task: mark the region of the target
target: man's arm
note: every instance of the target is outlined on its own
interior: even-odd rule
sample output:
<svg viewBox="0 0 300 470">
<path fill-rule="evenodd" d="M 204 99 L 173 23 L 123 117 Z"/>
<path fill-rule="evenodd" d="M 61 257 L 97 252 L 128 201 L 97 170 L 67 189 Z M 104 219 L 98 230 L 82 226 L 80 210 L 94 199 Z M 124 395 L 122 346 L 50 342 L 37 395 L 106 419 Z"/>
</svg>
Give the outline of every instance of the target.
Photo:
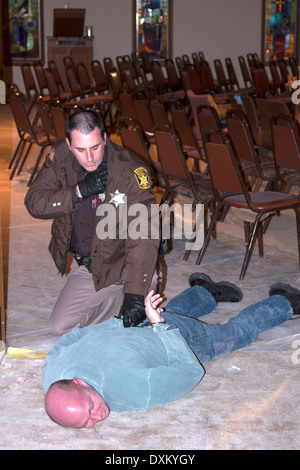
<svg viewBox="0 0 300 470">
<path fill-rule="evenodd" d="M 74 201 L 75 185 L 69 185 L 65 174 L 58 174 L 58 170 L 52 157 L 52 153 L 49 155 L 47 155 L 46 160 L 29 189 L 25 197 L 25 206 L 32 217 L 43 219 L 48 219 L 57 218 L 68 214 L 74 211 Z"/>
</svg>

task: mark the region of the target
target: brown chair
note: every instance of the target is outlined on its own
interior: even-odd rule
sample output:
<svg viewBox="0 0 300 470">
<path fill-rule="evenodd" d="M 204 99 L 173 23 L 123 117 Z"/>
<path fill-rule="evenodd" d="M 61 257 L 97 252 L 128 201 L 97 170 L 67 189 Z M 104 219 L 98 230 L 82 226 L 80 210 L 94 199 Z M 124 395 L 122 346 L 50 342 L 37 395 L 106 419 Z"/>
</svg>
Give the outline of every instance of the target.
<svg viewBox="0 0 300 470">
<path fill-rule="evenodd" d="M 243 56 L 239 56 L 238 59 L 240 67 L 244 82 L 245 87 L 248 91 L 250 94 L 254 94 L 256 90 L 253 84 L 252 78 L 247 66 L 247 64 L 244 57 Z"/>
<path fill-rule="evenodd" d="M 65 112 L 63 108 L 57 104 L 58 105 L 52 106 L 51 105 L 50 112 L 51 116 L 56 135 L 58 140 L 61 140 L 66 138 L 65 129 L 66 116 Z"/>
<path fill-rule="evenodd" d="M 157 101 L 150 101 L 149 106 L 150 111 L 154 122 L 156 124 L 168 125 L 170 126 L 171 124 L 165 105 Z"/>
<path fill-rule="evenodd" d="M 178 74 L 174 63 L 172 59 L 168 57 L 165 61 L 165 65 L 167 74 L 168 80 L 169 85 L 172 91 L 175 91 L 182 90 L 182 87 L 180 82 L 180 78 Z"/>
<path fill-rule="evenodd" d="M 108 81 L 105 75 L 102 65 L 99 60 L 93 60 L 91 64 L 91 67 L 95 84 L 95 88 L 96 92 L 101 93 L 107 92 L 109 87 Z"/>
<path fill-rule="evenodd" d="M 39 95 L 39 92 L 38 87 L 34 78 L 30 65 L 26 63 L 25 63 L 21 65 L 21 70 L 24 83 L 25 87 L 26 94 L 29 101 L 32 102 L 32 101 L 35 97 Z"/>
<path fill-rule="evenodd" d="M 275 169 L 276 171 L 276 177 L 280 188 L 288 187 L 284 189 L 287 190 L 293 186 L 297 186 L 298 194 L 300 190 L 299 186 L 300 182 L 300 141 L 299 130 L 295 122 L 291 116 L 281 115 L 276 115 L 271 118 L 271 127 L 273 143 Z"/>
<path fill-rule="evenodd" d="M 222 63 L 220 59 L 215 59 L 214 62 L 214 66 L 216 74 L 218 87 L 221 93 L 222 92 L 226 92 L 230 91 L 230 83 L 228 78 L 226 77 L 224 69 Z"/>
<path fill-rule="evenodd" d="M 52 103 L 58 100 L 62 102 L 62 103 L 68 101 L 72 98 L 72 93 L 69 91 L 65 91 L 58 87 L 57 83 L 52 72 L 50 71 L 46 71 L 45 73 L 45 77 L 47 84 Z"/>
<path fill-rule="evenodd" d="M 258 191 L 263 183 L 265 183 L 265 189 L 268 190 L 276 180 L 274 162 L 261 162 L 260 157 L 251 132 L 246 115 L 241 110 L 229 110 L 226 115 L 228 133 L 237 158 L 241 166 L 244 175 L 249 181 L 249 187 L 254 191 Z"/>
<path fill-rule="evenodd" d="M 248 210 L 250 214 L 254 215 L 254 222 L 247 222 L 246 239 L 246 252 L 240 275 L 240 279 L 244 279 L 257 237 L 259 245 L 259 255 L 263 257 L 262 225 L 262 221 L 279 211 L 290 209 L 294 210 L 296 217 L 297 234 L 299 258 L 300 264 L 300 215 L 299 211 L 300 203 L 300 197 L 273 191 L 251 192 L 248 191 L 237 161 L 230 139 L 224 133 L 216 132 L 207 132 L 205 135 L 204 145 L 205 145 L 212 185 L 217 206 L 203 244 L 197 259 L 197 264 L 200 264 L 207 248 L 213 231 L 220 213 L 226 206 L 231 208 L 242 209 L 242 216 L 245 220 L 244 210 Z"/>
<path fill-rule="evenodd" d="M 299 77 L 299 70 L 297 61 L 293 56 L 289 56 L 289 63 L 292 73 L 292 75 L 296 77 L 297 80 Z"/>
<path fill-rule="evenodd" d="M 222 132 L 222 127 L 221 122 L 215 108 L 209 105 L 199 105 L 197 108 L 197 118 L 200 131 L 201 139 L 203 146 L 205 132 L 212 130 L 218 131 Z M 205 155 L 205 150 L 203 147 L 204 153 Z"/>
<path fill-rule="evenodd" d="M 180 194 L 192 199 L 194 208 L 199 203 L 204 204 L 204 233 L 206 233 L 207 225 L 207 214 L 214 212 L 214 200 L 211 183 L 210 179 L 204 175 L 189 171 L 183 151 L 179 140 L 174 130 L 168 126 L 157 125 L 154 129 L 154 133 L 157 149 L 158 161 L 159 159 L 164 180 L 165 190 L 163 200 L 167 205 L 173 204 L 175 194 Z"/>
<path fill-rule="evenodd" d="M 279 95 L 282 96 L 283 94 L 287 95 L 287 93 L 285 87 L 285 83 L 280 76 L 277 64 L 274 60 L 271 60 L 269 64 L 269 68 L 271 73 L 273 83 L 273 87 L 275 95 Z"/>
<path fill-rule="evenodd" d="M 154 138 L 153 131 L 155 124 L 153 117 L 151 113 L 148 105 L 146 101 L 142 99 L 134 99 L 134 104 L 136 112 L 137 117 L 137 121 L 142 131 L 145 141 L 148 146 L 155 144 L 155 140 Z"/>
<path fill-rule="evenodd" d="M 132 119 L 137 122 L 139 120 L 138 119 L 136 111 L 134 104 L 134 98 L 132 94 L 126 93 L 120 93 L 119 96 L 120 103 L 121 109 L 121 116 L 127 118 Z"/>
<path fill-rule="evenodd" d="M 170 109 L 170 113 L 172 120 L 173 126 L 179 139 L 184 152 L 187 158 L 192 158 L 194 166 L 194 171 L 200 172 L 200 161 L 205 162 L 206 164 L 206 160 L 202 152 L 200 147 L 202 143 L 197 140 L 191 126 L 187 114 L 182 107 L 177 106 Z"/>
<path fill-rule="evenodd" d="M 40 147 L 40 151 L 37 158 L 27 185 L 30 186 L 36 172 L 38 164 L 46 147 L 52 145 L 52 142 L 42 126 L 37 126 L 31 123 L 30 121 L 23 102 L 18 93 L 17 94 L 11 86 L 9 98 L 10 105 L 21 144 L 20 145 L 17 153 L 13 156 L 14 164 L 9 178 L 12 179 L 18 167 L 18 173 L 19 175 L 33 145 L 36 145 Z M 28 145 L 19 167 L 18 166 L 22 156 L 24 148 L 27 143 Z"/>
<path fill-rule="evenodd" d="M 238 81 L 234 66 L 230 57 L 226 57 L 228 58 L 225 58 L 225 64 L 227 69 L 227 73 L 229 78 L 230 90 L 233 91 L 240 90 L 240 86 Z"/>
<path fill-rule="evenodd" d="M 161 66 L 158 62 L 152 62 L 152 73 L 154 86 L 156 97 L 160 102 L 164 103 L 168 103 L 177 101 L 184 100 L 185 96 L 184 90 L 180 90 L 172 91 L 168 84 L 167 80 L 164 76 Z"/>
<path fill-rule="evenodd" d="M 156 161 L 152 160 L 147 147 L 141 130 L 138 124 L 133 120 L 129 118 L 121 116 L 119 119 L 119 130 L 121 141 L 123 146 L 138 156 L 149 168 L 151 172 L 153 184 L 156 186 L 163 186 L 163 180 L 159 174 L 161 170 L 160 164 Z"/>
<path fill-rule="evenodd" d="M 241 94 L 240 97 L 242 110 L 246 116 L 249 124 L 253 139 L 254 139 L 256 146 L 260 146 L 262 137 L 260 124 L 260 120 L 257 108 L 255 99 L 251 96 L 246 94 Z"/>
<path fill-rule="evenodd" d="M 38 64 L 34 64 L 34 69 L 35 75 L 38 85 L 39 91 L 39 95 L 42 97 L 43 101 L 48 102 L 52 99 L 49 93 L 47 82 L 45 76 L 45 72 L 43 67 L 41 64 L 37 63 Z"/>
<path fill-rule="evenodd" d="M 271 118 L 276 115 L 280 114 L 290 116 L 290 112 L 286 103 L 275 100 L 271 100 L 256 98 L 255 102 L 257 107 L 260 119 L 261 133 L 261 146 L 268 150 L 272 150 L 273 146 L 271 127 Z"/>
<path fill-rule="evenodd" d="M 51 72 L 54 78 L 56 84 L 58 88 L 59 92 L 65 92 L 70 91 L 66 89 L 57 66 L 54 60 L 49 60 L 48 63 L 48 68 L 49 72 Z"/>
</svg>

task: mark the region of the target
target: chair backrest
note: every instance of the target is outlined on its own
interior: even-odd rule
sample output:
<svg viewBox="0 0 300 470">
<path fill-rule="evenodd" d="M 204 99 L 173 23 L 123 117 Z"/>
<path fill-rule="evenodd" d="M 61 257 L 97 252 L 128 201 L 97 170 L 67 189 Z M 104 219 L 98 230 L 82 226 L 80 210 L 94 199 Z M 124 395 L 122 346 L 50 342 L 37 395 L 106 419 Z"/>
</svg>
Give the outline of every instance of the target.
<svg viewBox="0 0 300 470">
<path fill-rule="evenodd" d="M 148 53 L 146 51 L 142 51 L 141 53 L 142 65 L 145 75 L 150 74 L 152 74 L 152 62 L 150 58 Z"/>
<path fill-rule="evenodd" d="M 155 123 L 156 124 L 171 125 L 167 114 L 166 109 L 162 103 L 158 102 L 151 101 L 149 104 L 150 111 L 152 116 Z"/>
<path fill-rule="evenodd" d="M 109 72 L 108 73 L 108 83 L 109 83 L 113 93 L 114 97 L 114 99 L 119 99 L 119 95 L 123 92 L 123 89 L 121 81 L 117 72 L 117 70 L 115 67 L 111 67 Z"/>
<path fill-rule="evenodd" d="M 14 119 L 19 135 L 23 135 L 25 133 L 32 135 L 34 135 L 33 129 L 31 124 L 23 102 L 21 98 L 19 93 L 15 92 L 12 88 L 10 90 L 9 101 L 11 109 Z"/>
<path fill-rule="evenodd" d="M 195 127 L 195 135 L 198 140 L 201 140 L 201 132 L 199 124 L 197 110 L 198 106 L 202 105 L 206 105 L 209 106 L 210 104 L 208 100 L 208 95 L 206 94 L 199 95 L 195 94 L 192 90 L 187 90 L 186 93 L 189 100 L 193 115 L 194 119 Z"/>
<path fill-rule="evenodd" d="M 104 57 L 103 60 L 104 68 L 107 79 L 108 81 L 109 79 L 109 74 L 111 70 L 115 68 L 114 62 L 113 62 L 112 58 L 108 57 Z"/>
<path fill-rule="evenodd" d="M 83 94 L 89 94 L 93 92 L 93 90 L 91 84 L 92 83 L 87 70 L 85 64 L 81 63 L 78 63 L 77 68 L 77 74 L 79 83 Z"/>
<path fill-rule="evenodd" d="M 254 98 L 251 96 L 246 94 L 242 94 L 244 95 L 241 95 L 242 109 L 246 116 L 251 130 L 252 135 L 257 145 L 260 144 L 259 135 L 260 121 L 256 104 Z"/>
<path fill-rule="evenodd" d="M 191 86 L 192 91 L 196 94 L 203 94 L 204 92 L 204 88 L 200 78 L 197 72 L 194 68 L 187 68 L 186 72 L 188 76 L 189 81 Z"/>
<path fill-rule="evenodd" d="M 43 95 L 48 95 L 48 89 L 47 82 L 45 77 L 45 73 L 42 65 L 40 64 L 34 64 L 34 70 L 35 74 L 39 89 L 40 94 Z"/>
<path fill-rule="evenodd" d="M 137 91 L 137 85 L 131 73 L 130 69 L 126 66 L 124 66 L 121 73 L 121 81 L 129 93 L 133 93 L 133 92 Z"/>
<path fill-rule="evenodd" d="M 203 141 L 205 132 L 208 131 L 221 131 L 222 128 L 219 117 L 216 111 L 212 106 L 206 105 L 200 105 L 197 109 L 197 116 L 201 135 L 202 143 Z"/>
<path fill-rule="evenodd" d="M 285 59 L 278 59 L 278 65 L 281 77 L 282 83 L 287 83 L 288 79 L 288 75 L 289 73 L 287 65 Z"/>
<path fill-rule="evenodd" d="M 283 83 L 278 70 L 277 65 L 274 60 L 270 61 L 269 66 L 272 78 L 273 84 L 274 89 L 276 94 L 280 94 L 283 91 L 284 87 L 284 83 Z"/>
<path fill-rule="evenodd" d="M 121 116 L 129 118 L 135 120 L 133 121 L 138 121 L 137 113 L 135 108 L 132 94 L 126 93 L 120 93 L 119 97 L 120 101 L 121 109 Z"/>
<path fill-rule="evenodd" d="M 65 70 L 67 66 L 72 67 L 74 74 L 76 78 L 77 79 L 78 79 L 77 75 L 76 64 L 74 62 L 72 57 L 70 56 L 67 56 L 63 57 L 63 62 Z"/>
<path fill-rule="evenodd" d="M 43 129 L 47 135 L 49 140 L 49 141 L 53 142 L 57 140 L 58 140 L 56 134 L 55 129 L 50 116 L 42 99 L 37 98 L 36 101 L 36 105 Z"/>
<path fill-rule="evenodd" d="M 184 109 L 180 107 L 172 107 L 170 111 L 171 116 L 174 128 L 180 141 L 182 146 L 189 146 L 196 149 L 200 152 L 199 156 L 202 155 L 196 139 L 192 129 L 187 115 Z"/>
<path fill-rule="evenodd" d="M 239 83 L 236 75 L 234 67 L 232 61 L 230 57 L 226 57 L 228 58 L 225 58 L 225 64 L 227 69 L 227 73 L 229 78 L 230 86 L 231 90 L 233 91 L 236 89 L 240 89 Z"/>
<path fill-rule="evenodd" d="M 134 80 L 138 80 L 138 75 L 135 69 L 132 59 L 129 54 L 125 54 L 123 58 L 125 64 L 130 71 L 131 75 Z"/>
<path fill-rule="evenodd" d="M 278 115 L 271 118 L 271 127 L 273 140 L 274 156 L 276 167 L 288 168 L 300 171 L 300 141 L 299 132 L 293 119 L 292 116 Z"/>
<path fill-rule="evenodd" d="M 174 63 L 172 59 L 168 58 L 167 60 L 166 58 L 165 64 L 168 80 L 168 82 L 170 86 L 173 90 L 177 90 L 177 89 L 181 88 L 179 77 Z"/>
<path fill-rule="evenodd" d="M 228 133 L 236 155 L 239 161 L 246 161 L 257 164 L 257 156 L 254 142 L 246 116 L 242 111 L 238 110 L 228 110 L 226 114 L 226 119 L 227 123 Z"/>
<path fill-rule="evenodd" d="M 246 88 L 249 88 L 253 86 L 253 82 L 245 60 L 243 56 L 239 56 L 238 59 L 240 67 L 244 82 Z"/>
<path fill-rule="evenodd" d="M 254 68 L 252 71 L 253 83 L 256 90 L 256 94 L 258 97 L 265 98 L 269 96 L 270 96 L 270 87 L 267 74 L 264 68 Z"/>
<path fill-rule="evenodd" d="M 73 97 L 82 97 L 82 91 L 79 83 L 77 80 L 77 75 L 74 71 L 73 67 L 69 65 L 65 65 L 65 71 L 68 83 Z"/>
<path fill-rule="evenodd" d="M 116 63 L 118 67 L 119 73 L 120 78 L 122 76 L 122 72 L 124 68 L 126 65 L 125 61 L 124 60 L 123 56 L 118 55 L 116 58 Z"/>
<path fill-rule="evenodd" d="M 45 76 L 49 92 L 52 100 L 59 100 L 59 89 L 52 73 L 53 72 L 47 71 L 45 72 Z"/>
<path fill-rule="evenodd" d="M 271 127 L 271 118 L 279 114 L 283 115 L 290 116 L 290 112 L 286 104 L 278 101 L 274 101 L 266 99 L 256 98 L 256 103 L 260 118 L 262 136 L 261 144 L 264 148 L 269 149 L 273 148 L 272 134 Z"/>
<path fill-rule="evenodd" d="M 238 164 L 230 139 L 224 133 L 211 131 L 206 131 L 204 139 L 204 144 L 208 162 L 208 166 L 216 200 L 222 200 L 224 193 L 224 191 L 228 193 L 226 196 L 233 194 L 243 194 L 247 197 L 247 189 Z"/>
<path fill-rule="evenodd" d="M 26 93 L 28 98 L 31 99 L 39 94 L 38 88 L 33 75 L 30 65 L 26 63 L 21 65 L 21 70 L 25 87 Z"/>
<path fill-rule="evenodd" d="M 58 140 L 65 139 L 66 136 L 65 131 L 65 127 L 66 117 L 64 111 L 61 107 L 55 106 L 51 106 L 50 112 L 52 119 L 56 135 Z"/>
<path fill-rule="evenodd" d="M 158 94 L 163 92 L 166 91 L 166 85 L 165 78 L 162 71 L 161 66 L 157 61 L 153 62 L 152 63 L 152 73 L 154 84 L 155 89 Z"/>
<path fill-rule="evenodd" d="M 298 64 L 296 60 L 293 56 L 289 56 L 289 63 L 292 73 L 292 75 L 296 77 L 298 80 L 299 76 L 299 71 Z"/>
<path fill-rule="evenodd" d="M 215 59 L 214 62 L 214 66 L 216 74 L 218 85 L 221 89 L 223 89 L 227 91 L 229 90 L 228 81 L 227 77 L 226 77 L 224 69 L 222 63 L 220 59 Z"/>
<path fill-rule="evenodd" d="M 146 101 L 138 99 L 134 99 L 134 104 L 136 111 L 138 119 L 138 123 L 140 126 L 142 131 L 144 132 L 153 133 L 153 129 L 155 125 L 155 123 L 152 116 L 148 105 Z"/>
<path fill-rule="evenodd" d="M 136 155 L 153 171 L 151 158 L 147 148 L 140 128 L 137 123 L 133 120 L 125 117 L 119 117 L 119 130 L 122 143 L 123 146 Z"/>
<path fill-rule="evenodd" d="M 168 185 L 168 177 L 175 177 L 187 180 L 190 180 L 188 168 L 186 162 L 179 140 L 174 131 L 171 127 L 159 125 L 156 125 L 154 129 L 154 134 L 157 147 L 157 155 L 162 168 L 163 173 L 166 178 L 165 180 Z"/>
<path fill-rule="evenodd" d="M 176 56 L 175 58 L 175 62 L 178 72 L 179 73 L 181 72 L 179 71 L 185 70 L 183 62 L 181 57 L 180 56 Z"/>
<path fill-rule="evenodd" d="M 56 64 L 54 60 L 50 60 L 49 62 L 48 60 L 48 68 L 50 72 L 51 72 L 53 76 L 59 91 L 66 91 L 60 74 Z"/>
<path fill-rule="evenodd" d="M 107 79 L 104 72 L 102 65 L 99 60 L 93 60 L 91 64 L 92 71 L 94 79 L 95 85 L 95 89 L 99 92 L 103 92 L 101 91 L 107 90 L 108 86 Z"/>
<path fill-rule="evenodd" d="M 202 61 L 200 62 L 199 63 L 199 68 L 201 80 L 203 87 L 206 91 L 214 91 L 216 87 L 215 86 L 214 78 L 211 69 L 210 64 L 206 61 Z"/>
</svg>

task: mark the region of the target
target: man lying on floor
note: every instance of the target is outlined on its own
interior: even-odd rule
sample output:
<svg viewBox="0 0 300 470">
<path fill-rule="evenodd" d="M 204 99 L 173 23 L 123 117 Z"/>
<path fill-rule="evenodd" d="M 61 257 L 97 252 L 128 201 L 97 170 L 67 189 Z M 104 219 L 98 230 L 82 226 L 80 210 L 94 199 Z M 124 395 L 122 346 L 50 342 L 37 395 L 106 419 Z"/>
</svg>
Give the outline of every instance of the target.
<svg viewBox="0 0 300 470">
<path fill-rule="evenodd" d="M 63 426 L 78 428 L 89 428 L 108 417 L 110 411 L 142 411 L 177 399 L 186 394 L 196 386 L 204 375 L 202 364 L 248 345 L 254 341 L 259 333 L 282 323 L 300 312 L 300 291 L 286 284 L 278 283 L 271 286 L 268 298 L 244 309 L 236 316 L 224 324 L 205 324 L 197 318 L 211 312 L 219 302 L 239 302 L 242 298 L 242 293 L 238 287 L 227 282 L 214 283 L 206 274 L 194 273 L 189 278 L 190 287 L 169 302 L 165 310 L 158 307 L 162 300 L 160 296 L 151 291 L 145 301 L 147 321 L 137 327 L 125 328 L 121 319 L 114 317 L 102 323 L 76 329 L 62 336 L 47 356 L 43 377 L 43 384 L 46 392 L 45 403 L 46 410 L 51 419 Z"/>
</svg>

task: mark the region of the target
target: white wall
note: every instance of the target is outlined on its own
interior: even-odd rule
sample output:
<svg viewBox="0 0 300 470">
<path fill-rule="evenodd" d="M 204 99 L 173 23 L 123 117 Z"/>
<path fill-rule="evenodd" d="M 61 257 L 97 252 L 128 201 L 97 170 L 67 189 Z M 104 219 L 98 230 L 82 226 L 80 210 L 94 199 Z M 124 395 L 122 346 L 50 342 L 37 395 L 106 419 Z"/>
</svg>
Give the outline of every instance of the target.
<svg viewBox="0 0 300 470">
<path fill-rule="evenodd" d="M 179 55 L 202 51 L 212 67 L 214 58 L 224 59 L 229 56 L 233 61 L 239 79 L 240 73 L 237 59 L 239 55 L 245 55 L 249 52 L 255 52 L 260 53 L 261 41 L 261 0 L 173 0 L 173 58 Z M 110 56 L 115 60 L 116 56 L 131 53 L 132 41 L 131 0 L 69 0 L 69 8 L 86 8 L 86 25 L 92 25 L 94 29 L 94 58 L 102 61 L 104 56 Z M 45 64 L 47 64 L 47 36 L 52 36 L 53 24 L 53 8 L 64 8 L 65 0 L 44 1 Z M 13 66 L 13 80 L 24 92 L 24 85 L 19 66 Z"/>
</svg>

